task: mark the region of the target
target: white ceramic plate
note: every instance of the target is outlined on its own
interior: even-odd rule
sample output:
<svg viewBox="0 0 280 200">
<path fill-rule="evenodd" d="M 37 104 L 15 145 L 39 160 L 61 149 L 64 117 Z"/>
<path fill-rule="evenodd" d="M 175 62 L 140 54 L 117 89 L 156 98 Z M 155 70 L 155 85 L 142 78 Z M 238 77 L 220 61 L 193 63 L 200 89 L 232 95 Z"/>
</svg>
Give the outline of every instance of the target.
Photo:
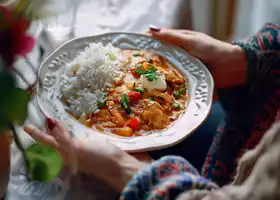
<svg viewBox="0 0 280 200">
<path fill-rule="evenodd" d="M 53 117 L 63 123 L 74 137 L 81 138 L 89 138 L 104 137 L 122 149 L 131 152 L 138 152 L 165 148 L 176 144 L 192 133 L 195 129 L 201 125 L 206 118 L 211 108 L 214 84 L 210 73 L 204 65 L 197 59 L 191 56 L 181 48 L 168 44 L 163 43 L 148 36 L 140 34 L 130 33 L 108 33 L 105 34 L 74 39 L 64 44 L 48 57 L 42 64 L 39 71 L 39 85 L 37 93 L 37 98 L 38 104 L 42 111 L 48 116 Z M 189 80 L 188 86 L 190 99 L 185 113 L 168 128 L 168 129 L 145 136 L 126 138 L 108 134 L 100 133 L 84 126 L 71 117 L 64 109 L 64 105 L 59 99 L 60 89 L 59 84 L 61 71 L 61 67 L 66 63 L 72 60 L 92 42 L 100 42 L 104 45 L 111 43 L 116 47 L 123 49 L 146 50 L 156 53 L 168 59 L 177 69 L 181 74 Z"/>
</svg>

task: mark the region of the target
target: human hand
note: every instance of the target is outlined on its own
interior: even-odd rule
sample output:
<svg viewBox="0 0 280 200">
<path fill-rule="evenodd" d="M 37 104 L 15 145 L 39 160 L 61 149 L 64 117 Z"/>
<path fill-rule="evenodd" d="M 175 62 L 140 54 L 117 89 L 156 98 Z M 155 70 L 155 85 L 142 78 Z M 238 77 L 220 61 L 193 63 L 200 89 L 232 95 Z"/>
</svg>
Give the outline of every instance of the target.
<svg viewBox="0 0 280 200">
<path fill-rule="evenodd" d="M 64 165 L 70 167 L 70 170 L 71 168 L 73 174 L 75 174 L 77 170 L 77 157 L 76 153 L 75 144 L 74 142 L 68 133 L 68 132 L 61 124 L 54 120 L 49 118 L 47 118 L 45 125 L 47 133 L 43 131 L 32 125 L 28 125 L 24 127 L 24 131 L 27 133 L 35 140 L 51 147 L 57 150 L 57 151 L 61 156 L 63 160 Z"/>
<path fill-rule="evenodd" d="M 24 127 L 24 129 L 32 138 L 56 149 L 60 154 L 66 166 L 70 166 L 70 169 L 76 169 L 88 175 L 98 179 L 106 183 L 116 190 L 120 192 L 122 191 L 124 187 L 133 175 L 140 169 L 146 165 L 107 141 L 99 139 L 94 140 L 86 140 L 84 141 L 72 139 L 65 128 L 58 122 L 52 119 L 47 119 L 47 134 L 36 127 L 31 125 Z"/>
<path fill-rule="evenodd" d="M 196 57 L 202 60 L 208 67 L 212 74 L 215 81 L 215 86 L 218 88 L 224 88 L 239 85 L 246 83 L 247 75 L 247 63 L 245 54 L 241 47 L 224 42 L 216 39 L 203 33 L 187 30 L 165 29 L 160 29 L 156 27 L 150 26 L 149 32 L 154 38 L 170 43 L 177 45 L 189 52 L 191 55 Z"/>
</svg>

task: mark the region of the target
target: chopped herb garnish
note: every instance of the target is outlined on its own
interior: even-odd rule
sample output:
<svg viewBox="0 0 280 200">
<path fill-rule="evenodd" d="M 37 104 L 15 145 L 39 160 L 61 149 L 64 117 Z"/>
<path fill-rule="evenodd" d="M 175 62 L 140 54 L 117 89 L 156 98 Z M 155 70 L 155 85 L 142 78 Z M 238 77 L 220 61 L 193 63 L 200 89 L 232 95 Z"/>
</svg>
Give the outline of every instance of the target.
<svg viewBox="0 0 280 200">
<path fill-rule="evenodd" d="M 150 81 L 152 81 L 157 80 L 159 75 L 153 65 L 151 65 L 151 67 L 145 71 L 144 76 Z"/>
<path fill-rule="evenodd" d="M 155 65 L 149 64 L 150 67 L 146 70 L 148 71 L 152 71 L 155 72 L 156 70 L 154 66 Z"/>
<path fill-rule="evenodd" d="M 142 63 L 141 65 L 140 63 L 135 66 L 138 68 L 143 68 Z"/>
<path fill-rule="evenodd" d="M 173 93 L 173 95 L 175 99 L 179 99 L 181 95 L 179 91 L 177 91 Z"/>
<path fill-rule="evenodd" d="M 176 103 L 173 103 L 172 106 L 174 109 L 179 110 L 180 108 L 180 104 Z"/>
<path fill-rule="evenodd" d="M 145 73 L 145 69 L 143 68 L 142 64 L 137 64 L 136 67 L 136 73 L 141 76 L 142 75 Z"/>
<path fill-rule="evenodd" d="M 151 66 L 146 70 L 144 69 L 142 65 L 143 64 L 137 64 L 136 67 L 136 72 L 139 76 L 144 75 L 149 81 L 153 81 L 158 79 L 159 74 L 156 70 L 154 66 L 152 64 L 148 64 Z"/>
<path fill-rule="evenodd" d="M 139 87 L 138 87 L 134 89 L 136 90 L 134 91 L 136 91 L 142 94 L 144 93 L 144 89 Z"/>
<path fill-rule="evenodd" d="M 130 106 L 130 102 L 129 98 L 127 94 L 123 94 L 121 98 L 121 104 L 122 106 L 129 115 L 132 111 Z"/>
<path fill-rule="evenodd" d="M 147 74 L 145 75 L 149 82 L 150 81 L 154 81 L 155 80 L 154 76 L 150 74 Z"/>
<path fill-rule="evenodd" d="M 179 90 L 180 94 L 186 94 L 186 89 L 184 88 L 180 88 Z"/>
<path fill-rule="evenodd" d="M 139 54 L 141 53 L 137 52 L 132 55 L 135 57 L 137 57 L 141 55 Z"/>
<path fill-rule="evenodd" d="M 104 108 L 106 105 L 106 101 L 99 101 L 97 105 L 98 105 L 98 108 Z"/>
</svg>

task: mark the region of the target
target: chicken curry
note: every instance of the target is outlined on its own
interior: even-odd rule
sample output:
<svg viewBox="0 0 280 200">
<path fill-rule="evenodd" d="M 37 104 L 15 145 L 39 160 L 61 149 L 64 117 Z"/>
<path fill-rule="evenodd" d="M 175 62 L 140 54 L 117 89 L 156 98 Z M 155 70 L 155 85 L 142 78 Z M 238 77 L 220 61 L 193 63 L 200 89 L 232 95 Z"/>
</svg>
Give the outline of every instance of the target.
<svg viewBox="0 0 280 200">
<path fill-rule="evenodd" d="M 156 130 L 161 130 L 166 128 L 173 122 L 179 118 L 186 108 L 188 96 L 187 82 L 172 66 L 167 60 L 156 54 L 145 51 L 122 50 L 122 52 L 128 64 L 128 69 L 125 74 L 125 77 L 120 81 L 115 83 L 114 86 L 106 89 L 107 95 L 106 101 L 98 103 L 99 112 L 90 116 L 86 116 L 80 121 L 85 125 L 101 132 L 110 133 L 126 137 L 147 135 Z"/>
</svg>

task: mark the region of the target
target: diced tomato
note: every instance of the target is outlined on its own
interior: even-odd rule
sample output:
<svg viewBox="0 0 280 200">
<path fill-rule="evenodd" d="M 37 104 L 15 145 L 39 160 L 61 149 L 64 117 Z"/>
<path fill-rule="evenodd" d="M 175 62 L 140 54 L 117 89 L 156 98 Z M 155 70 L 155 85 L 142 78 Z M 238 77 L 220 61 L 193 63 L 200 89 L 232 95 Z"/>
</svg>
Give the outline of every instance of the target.
<svg viewBox="0 0 280 200">
<path fill-rule="evenodd" d="M 138 92 L 129 92 L 128 95 L 130 102 L 130 104 L 136 104 L 141 98 L 141 94 Z"/>
<path fill-rule="evenodd" d="M 140 124 L 137 118 L 132 118 L 125 124 L 134 130 L 138 130 L 140 126 Z"/>
<path fill-rule="evenodd" d="M 136 67 L 132 67 L 134 68 L 131 68 L 131 73 L 135 78 L 139 78 L 140 77 L 138 73 L 136 71 Z"/>
</svg>

